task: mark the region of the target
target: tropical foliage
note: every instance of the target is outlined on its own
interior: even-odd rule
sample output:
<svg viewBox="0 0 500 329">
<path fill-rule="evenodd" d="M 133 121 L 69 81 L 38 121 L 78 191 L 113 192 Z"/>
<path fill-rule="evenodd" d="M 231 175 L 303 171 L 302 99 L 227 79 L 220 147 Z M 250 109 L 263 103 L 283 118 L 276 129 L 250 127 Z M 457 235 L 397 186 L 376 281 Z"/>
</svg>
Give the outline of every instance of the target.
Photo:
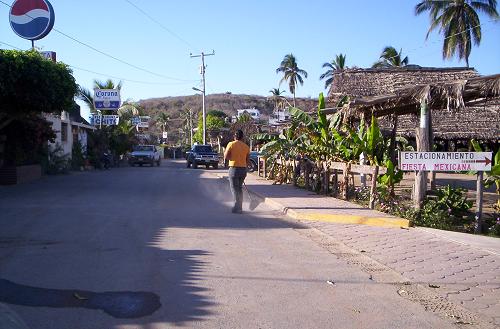
<svg viewBox="0 0 500 329">
<path fill-rule="evenodd" d="M 323 68 L 327 68 L 327 71 L 322 74 L 321 73 L 320 80 L 326 79 L 325 82 L 325 89 L 329 88 L 333 82 L 333 75 L 335 71 L 339 71 L 343 70 L 347 68 L 346 63 L 346 55 L 344 54 L 338 54 L 331 62 L 327 62 L 322 65 Z"/>
<path fill-rule="evenodd" d="M 26 116 L 44 113 L 57 113 L 72 108 L 74 104 L 74 97 L 77 92 L 77 85 L 69 67 L 62 63 L 56 63 L 45 59 L 38 52 L 34 51 L 0 50 L 0 130 L 10 124 L 13 120 L 21 119 Z"/>
<path fill-rule="evenodd" d="M 472 44 L 479 45 L 482 37 L 481 25 L 478 12 L 484 13 L 491 18 L 495 19 L 499 17 L 498 13 L 496 9 L 497 0 L 424 0 L 417 4 L 415 8 L 415 14 L 418 15 L 429 11 L 430 22 L 430 26 L 426 39 L 433 30 L 438 29 L 440 34 L 444 36 L 442 52 L 444 59 L 449 59 L 457 55 L 459 59 L 464 59 L 469 67 L 469 57 L 471 52 Z"/>
<path fill-rule="evenodd" d="M 296 93 L 297 83 L 300 83 L 300 85 L 303 85 L 304 80 L 308 75 L 306 71 L 298 67 L 297 60 L 293 54 L 286 54 L 280 65 L 276 70 L 276 73 L 281 73 L 284 75 L 280 81 L 280 85 L 284 81 L 288 82 L 290 92 L 293 94 L 293 102 L 294 108 L 296 105 Z"/>
<path fill-rule="evenodd" d="M 403 59 L 402 56 L 402 49 L 398 52 L 395 48 L 391 46 L 386 46 L 383 50 L 378 61 L 373 64 L 372 68 L 384 68 L 399 67 L 403 67 L 409 64 L 409 59 L 406 55 Z"/>
<path fill-rule="evenodd" d="M 274 88 L 269 91 L 271 94 L 271 96 L 269 96 L 269 99 L 273 101 L 274 105 L 274 110 L 280 109 L 284 108 L 286 102 L 286 98 L 281 94 L 285 93 L 285 91 L 278 88 Z"/>
</svg>

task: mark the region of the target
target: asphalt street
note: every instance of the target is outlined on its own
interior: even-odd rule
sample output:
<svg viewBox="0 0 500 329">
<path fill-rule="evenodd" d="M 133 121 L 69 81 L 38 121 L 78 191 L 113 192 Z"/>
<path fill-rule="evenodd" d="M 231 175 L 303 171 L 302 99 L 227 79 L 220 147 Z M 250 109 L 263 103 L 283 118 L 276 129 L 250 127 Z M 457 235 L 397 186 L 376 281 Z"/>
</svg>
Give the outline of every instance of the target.
<svg viewBox="0 0 500 329">
<path fill-rule="evenodd" d="M 0 188 L 0 306 L 7 308 L 32 329 L 81 329 L 245 328 L 455 328 L 449 322 L 425 311 L 423 307 L 399 296 L 395 284 L 374 282 L 366 272 L 331 253 L 303 231 L 310 230 L 286 219 L 262 203 L 251 213 L 244 204 L 244 215 L 230 213 L 231 197 L 227 181 L 214 175 L 221 170 L 187 169 L 182 161 L 164 161 L 161 167 L 129 167 L 45 177 L 34 183 Z M 1 329 L 8 327 L 0 322 Z"/>
</svg>

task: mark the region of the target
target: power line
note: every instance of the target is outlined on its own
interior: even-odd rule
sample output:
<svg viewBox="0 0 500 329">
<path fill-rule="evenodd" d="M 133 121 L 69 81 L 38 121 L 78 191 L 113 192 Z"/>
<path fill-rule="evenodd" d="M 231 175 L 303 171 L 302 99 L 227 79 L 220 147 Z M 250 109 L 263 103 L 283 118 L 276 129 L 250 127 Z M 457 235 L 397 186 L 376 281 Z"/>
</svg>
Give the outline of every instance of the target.
<svg viewBox="0 0 500 329">
<path fill-rule="evenodd" d="M 69 67 L 79 70 L 111 78 L 129 82 L 141 84 L 154 85 L 179 85 L 190 84 L 192 81 L 182 82 L 167 83 L 157 82 L 152 82 L 136 80 L 129 79 L 115 76 L 101 73 L 71 65 L 68 64 Z M 197 81 L 198 80 L 193 80 L 193 81 Z"/>
<path fill-rule="evenodd" d="M 194 81 L 199 81 L 197 80 L 192 80 L 185 82 L 174 82 L 170 83 L 160 82 L 155 82 L 135 80 L 111 75 L 94 71 L 73 65 L 66 63 L 64 63 L 68 66 L 72 68 L 94 74 L 106 77 L 120 80 L 139 84 L 154 85 L 166 85 L 164 86 L 173 85 L 183 85 L 192 83 Z M 4 44 L 14 49 L 22 51 L 24 50 L 20 48 L 2 41 L 0 41 L 0 44 Z"/>
<path fill-rule="evenodd" d="M 181 79 L 160 74 L 146 69 L 130 63 L 102 51 L 92 46 L 73 37 L 53 27 L 53 30 L 68 38 L 73 41 L 78 43 L 92 50 L 112 59 L 128 66 L 132 67 L 136 69 L 153 75 L 167 79 L 172 80 L 188 82 L 192 82 L 192 80 Z M 4 4 L 10 8 L 12 8 L 12 6 L 8 4 L 1 0 L 0 3 Z M 23 15 L 33 18 L 27 14 Z"/>
<path fill-rule="evenodd" d="M 17 47 L 4 42 L 0 41 L 0 44 L 4 44 L 8 46 L 17 50 L 18 50 L 22 51 L 23 49 Z"/>
<path fill-rule="evenodd" d="M 177 39 L 192 49 L 196 48 L 191 44 L 168 28 L 166 27 L 142 9 L 135 4 L 129 0 L 123 0 L 125 1 L 135 8 L 145 16 L 153 22 L 159 26 Z"/>
</svg>

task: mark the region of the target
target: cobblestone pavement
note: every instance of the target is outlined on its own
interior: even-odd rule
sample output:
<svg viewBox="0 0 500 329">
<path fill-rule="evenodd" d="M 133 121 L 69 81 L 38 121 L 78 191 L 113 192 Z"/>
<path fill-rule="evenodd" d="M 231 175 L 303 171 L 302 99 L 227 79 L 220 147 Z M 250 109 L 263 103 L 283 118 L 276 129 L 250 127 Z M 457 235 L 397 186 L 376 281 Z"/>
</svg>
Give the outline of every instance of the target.
<svg viewBox="0 0 500 329">
<path fill-rule="evenodd" d="M 431 234 L 417 229 L 401 229 L 374 227 L 359 225 L 349 225 L 315 222 L 308 222 L 311 226 L 317 228 L 350 247 L 361 252 L 396 271 L 413 283 L 420 283 L 434 288 L 437 293 L 451 302 L 458 303 L 467 309 L 490 318 L 486 319 L 500 327 L 500 256 L 464 245 L 442 239 Z"/>
<path fill-rule="evenodd" d="M 419 284 L 431 290 L 446 301 L 459 305 L 477 315 L 494 326 L 500 328 L 500 253 L 483 248 L 481 244 L 463 244 L 431 233 L 425 229 L 413 228 L 408 229 L 346 224 L 322 221 L 306 220 L 300 222 L 321 231 L 334 239 L 384 265 L 398 273 L 413 284 Z M 305 213 L 313 213 L 373 216 L 378 217 L 386 215 L 376 211 L 363 208 L 355 204 L 334 198 L 321 196 L 287 185 L 278 186 L 250 174 L 246 181 L 250 189 L 269 203 L 282 209 L 296 209 Z M 494 245 L 494 250 L 499 251 L 500 239 L 489 238 L 489 246 Z M 478 240 L 485 237 L 468 236 L 469 240 Z"/>
</svg>

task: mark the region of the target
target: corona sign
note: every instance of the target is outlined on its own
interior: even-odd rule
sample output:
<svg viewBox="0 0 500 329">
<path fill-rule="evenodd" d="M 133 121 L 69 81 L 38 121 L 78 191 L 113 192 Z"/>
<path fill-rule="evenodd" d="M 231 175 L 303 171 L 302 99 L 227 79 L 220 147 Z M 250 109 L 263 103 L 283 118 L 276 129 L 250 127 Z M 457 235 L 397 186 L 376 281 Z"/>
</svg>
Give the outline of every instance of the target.
<svg viewBox="0 0 500 329">
<path fill-rule="evenodd" d="M 46 36 L 52 30 L 55 19 L 55 14 L 52 6 L 48 0 L 16 0 L 12 6 L 10 12 L 10 25 L 15 33 L 22 38 L 30 40 L 39 40 Z"/>
</svg>

